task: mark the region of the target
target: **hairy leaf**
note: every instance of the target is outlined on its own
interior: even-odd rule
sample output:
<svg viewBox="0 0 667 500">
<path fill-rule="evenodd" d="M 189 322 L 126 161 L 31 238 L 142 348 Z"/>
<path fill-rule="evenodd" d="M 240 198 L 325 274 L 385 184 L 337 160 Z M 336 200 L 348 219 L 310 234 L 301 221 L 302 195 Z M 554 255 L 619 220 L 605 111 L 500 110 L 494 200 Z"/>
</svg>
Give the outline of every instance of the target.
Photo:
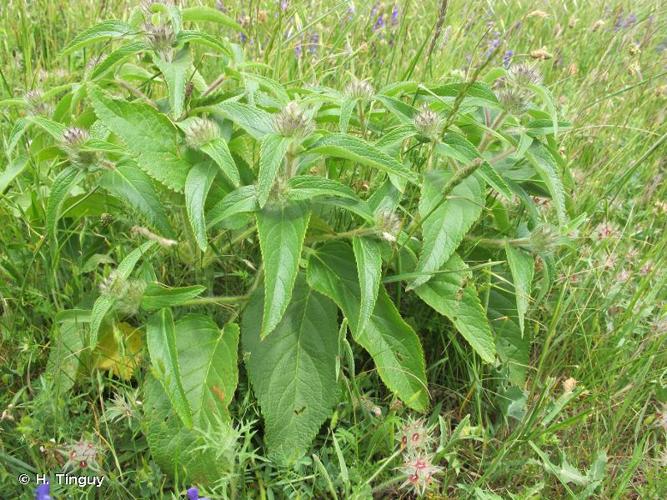
<svg viewBox="0 0 667 500">
<path fill-rule="evenodd" d="M 171 110 L 171 114 L 174 119 L 178 119 L 183 114 L 185 97 L 186 83 L 191 76 L 192 58 L 190 48 L 187 46 L 176 52 L 171 60 L 167 61 L 161 56 L 157 55 L 153 58 L 154 62 L 162 74 L 169 91 L 169 102 Z"/>
<path fill-rule="evenodd" d="M 290 144 L 290 139 L 273 133 L 264 137 L 261 142 L 260 151 L 259 167 L 257 189 L 257 194 L 259 206 L 263 207 L 269 197 L 271 190 L 284 158 Z"/>
<path fill-rule="evenodd" d="M 555 161 L 547 149 L 536 141 L 534 141 L 530 148 L 526 152 L 526 157 L 533 166 L 547 187 L 553 199 L 559 222 L 562 226 L 567 223 L 567 215 L 565 207 L 565 191 L 558 171 L 558 167 Z"/>
<path fill-rule="evenodd" d="M 219 114 L 228 119 L 246 131 L 254 138 L 258 140 L 273 132 L 273 124 L 271 114 L 267 112 L 249 105 L 232 101 L 226 101 L 219 104 L 214 108 L 214 112 Z"/>
<path fill-rule="evenodd" d="M 206 288 L 200 285 L 196 285 L 192 286 L 171 288 L 157 283 L 152 283 L 147 285 L 142 298 L 142 308 L 149 310 L 156 310 L 168 307 L 178 306 L 186 302 L 199 296 Z"/>
<path fill-rule="evenodd" d="M 259 318 L 263 317 L 262 305 L 265 301 L 260 291 L 254 295 L 245 311 L 242 324 L 243 348 L 248 357 L 246 363 L 249 377 L 260 405 L 265 422 L 265 438 L 270 451 L 279 460 L 289 462 L 304 454 L 322 424 L 331 414 L 338 397 L 335 368 L 335 361 L 338 350 L 338 335 L 336 307 L 329 299 L 310 289 L 302 277 L 297 281 L 292 299 L 283 319 L 269 337 L 262 339 Z"/>
<path fill-rule="evenodd" d="M 359 317 L 357 327 L 360 332 L 364 331 L 372 315 L 377 298 L 381 281 L 382 265 L 382 260 L 380 244 L 375 240 L 363 237 L 354 237 L 352 241 L 357 270 L 359 279 L 360 297 Z"/>
<path fill-rule="evenodd" d="M 317 197 L 331 197 L 342 198 L 356 201 L 360 199 L 352 189 L 338 181 L 318 176 L 303 175 L 290 178 L 288 182 L 289 192 L 288 197 L 293 200 L 308 200 Z"/>
<path fill-rule="evenodd" d="M 210 22 L 217 23 L 240 32 L 244 31 L 240 25 L 231 18 L 220 11 L 213 8 L 201 6 L 196 6 L 192 7 L 181 9 L 182 20 L 185 22 L 187 21 L 198 22 Z"/>
<path fill-rule="evenodd" d="M 261 331 L 261 336 L 264 337 L 273 331 L 282 318 L 290 300 L 297 275 L 299 261 L 308 224 L 310 213 L 305 204 L 297 203 L 286 205 L 267 205 L 263 210 L 256 212 L 258 235 L 265 273 L 264 283 L 265 293 L 265 301 Z"/>
<path fill-rule="evenodd" d="M 226 142 L 221 138 L 217 138 L 201 146 L 201 150 L 209 156 L 218 166 L 222 172 L 232 183 L 237 188 L 240 184 L 240 174 Z"/>
<path fill-rule="evenodd" d="M 57 223 L 60 217 L 62 207 L 69 192 L 75 184 L 84 177 L 84 171 L 80 168 L 76 166 L 69 166 L 60 172 L 54 181 L 48 199 L 46 214 L 46 220 L 49 237 L 55 241 L 56 237 Z"/>
<path fill-rule="evenodd" d="M 524 251 L 514 247 L 506 242 L 505 249 L 514 284 L 519 325 L 522 335 L 524 331 L 524 318 L 529 306 L 532 283 L 534 275 L 535 262 L 533 256 Z"/>
<path fill-rule="evenodd" d="M 75 37 L 63 50 L 62 55 L 66 55 L 78 49 L 104 39 L 111 38 L 121 38 L 135 32 L 134 28 L 128 24 L 124 22 L 116 20 L 109 20 L 98 24 L 84 31 Z"/>
<path fill-rule="evenodd" d="M 226 219 L 242 213 L 254 212 L 257 208 L 257 200 L 256 189 L 254 185 L 243 186 L 233 191 L 228 194 L 210 210 L 206 217 L 208 224 L 208 228 Z"/>
<path fill-rule="evenodd" d="M 217 168 L 211 163 L 205 162 L 201 162 L 194 166 L 188 174 L 185 185 L 185 195 L 186 209 L 189 221 L 193 231 L 197 244 L 202 251 L 206 250 L 208 245 L 204 212 L 205 201 L 217 172 Z"/>
</svg>

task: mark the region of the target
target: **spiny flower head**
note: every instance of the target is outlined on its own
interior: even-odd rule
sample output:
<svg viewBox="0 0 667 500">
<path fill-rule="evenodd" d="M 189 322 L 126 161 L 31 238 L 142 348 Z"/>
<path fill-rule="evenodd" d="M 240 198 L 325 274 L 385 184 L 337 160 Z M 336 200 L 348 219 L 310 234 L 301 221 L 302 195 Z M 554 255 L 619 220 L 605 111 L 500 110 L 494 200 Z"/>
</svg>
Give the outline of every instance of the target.
<svg viewBox="0 0 667 500">
<path fill-rule="evenodd" d="M 366 80 L 362 80 L 354 79 L 346 86 L 345 91 L 345 95 L 354 98 L 364 100 L 368 100 L 374 96 L 374 90 L 371 84 Z"/>
<path fill-rule="evenodd" d="M 274 122 L 274 126 L 277 133 L 285 137 L 293 137 L 302 138 L 307 136 L 313 132 L 315 126 L 313 121 L 299 105 L 296 101 L 290 101 L 285 107 L 275 118 Z"/>
<path fill-rule="evenodd" d="M 425 453 L 410 453 L 405 458 L 404 463 L 400 469 L 403 474 L 407 477 L 406 481 L 400 486 L 404 488 L 411 488 L 420 496 L 424 495 L 428 489 L 438 482 L 434 477 L 437 474 L 442 472 L 443 468 L 433 464 L 433 456 Z"/>
<path fill-rule="evenodd" d="M 62 147 L 67 154 L 72 164 L 83 167 L 91 165 L 96 160 L 96 154 L 93 152 L 82 151 L 82 148 L 86 142 L 91 138 L 87 131 L 77 127 L 69 127 L 63 132 L 62 141 Z"/>
<path fill-rule="evenodd" d="M 192 120 L 191 124 L 186 133 L 186 141 L 189 146 L 194 149 L 197 149 L 217 138 L 219 135 L 219 128 L 214 122 L 208 119 L 197 117 Z"/>
<path fill-rule="evenodd" d="M 410 418 L 406 424 L 402 428 L 398 435 L 401 448 L 405 450 L 408 453 L 419 452 L 427 450 L 430 448 L 434 441 L 433 429 L 428 427 L 423 418 L 415 419 Z"/>
<path fill-rule="evenodd" d="M 504 109 L 508 112 L 515 115 L 520 115 L 528 109 L 529 103 L 529 97 L 526 92 L 519 88 L 506 86 L 497 91 L 497 98 Z"/>
<path fill-rule="evenodd" d="M 27 92 L 24 97 L 24 101 L 26 102 L 33 113 L 38 114 L 49 114 L 50 110 L 49 105 L 45 101 L 42 92 L 36 89 Z"/>
<path fill-rule="evenodd" d="M 125 279 L 116 271 L 112 271 L 108 277 L 102 281 L 99 287 L 101 295 L 112 297 L 115 299 L 115 306 L 118 311 L 126 315 L 132 315 L 137 312 L 143 296 L 147 284 L 143 280 L 133 279 Z"/>
<path fill-rule="evenodd" d="M 76 468 L 83 469 L 90 469 L 94 471 L 99 470 L 99 465 L 97 461 L 98 454 L 98 450 L 96 446 L 93 442 L 82 439 L 75 443 L 68 448 L 65 453 L 67 458 L 65 469 L 72 469 Z"/>
<path fill-rule="evenodd" d="M 521 86 L 532 84 L 538 85 L 542 83 L 542 76 L 538 70 L 532 65 L 524 63 L 520 64 L 512 65 L 508 72 L 508 77 L 511 82 Z"/>
<path fill-rule="evenodd" d="M 418 113 L 414 119 L 414 125 L 418 132 L 423 136 L 432 139 L 436 139 L 440 133 L 441 125 L 441 121 L 439 116 L 435 111 L 431 110 L 427 104 L 423 104 Z"/>
<path fill-rule="evenodd" d="M 393 210 L 387 209 L 380 209 L 376 215 L 376 224 L 378 232 L 383 239 L 392 243 L 396 241 L 401 229 L 402 225 L 401 221 L 397 214 Z"/>
<path fill-rule="evenodd" d="M 154 51 L 163 55 L 167 55 L 175 43 L 176 39 L 172 26 L 169 24 L 155 25 L 151 23 L 146 23 L 146 36 L 150 44 Z"/>
</svg>

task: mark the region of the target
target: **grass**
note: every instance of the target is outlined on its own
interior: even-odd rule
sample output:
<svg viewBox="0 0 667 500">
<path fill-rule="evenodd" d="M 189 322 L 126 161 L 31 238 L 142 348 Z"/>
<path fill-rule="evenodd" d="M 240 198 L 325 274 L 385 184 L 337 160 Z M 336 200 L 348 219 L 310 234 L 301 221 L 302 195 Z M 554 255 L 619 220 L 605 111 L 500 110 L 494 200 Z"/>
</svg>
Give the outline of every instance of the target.
<svg viewBox="0 0 667 500">
<path fill-rule="evenodd" d="M 445 456 L 439 490 L 444 498 L 563 498 L 584 496 L 586 487 L 573 471 L 601 480 L 593 495 L 599 498 L 664 498 L 667 494 L 667 438 L 662 404 L 667 402 L 666 302 L 667 214 L 666 156 L 667 148 L 667 18 L 660 2 L 547 2 L 537 14 L 535 3 L 512 0 L 493 2 L 449 1 L 443 27 L 432 48 L 441 1 L 401 1 L 397 25 L 390 23 L 391 3 L 385 5 L 386 27 L 372 31 L 371 5 L 358 5 L 356 14 L 348 20 L 348 3 L 331 0 L 293 1 L 285 14 L 272 2 L 226 3 L 234 17 L 248 16 L 247 56 L 269 67 L 271 76 L 282 81 L 335 86 L 346 73 L 371 80 L 377 86 L 410 78 L 435 82 L 465 78 L 482 58 L 495 32 L 507 33 L 498 56 L 511 48 L 514 62 L 529 60 L 542 48 L 552 57 L 536 61 L 556 100 L 560 115 L 573 122 L 573 128 L 560 134 L 571 213 L 583 215 L 572 246 L 556 254 L 557 282 L 547 296 L 531 305 L 528 330 L 534 339 L 523 403 L 521 394 L 497 396 L 493 382 L 495 374 L 449 336 L 432 342 L 427 355 L 436 422 L 438 413 L 448 430 L 470 414 L 469 438 L 456 443 Z M 41 240 L 40 201 L 31 203 L 44 172 L 36 172 L 15 191 L 0 198 L 0 412 L 0 481 L 3 497 L 30 496 L 31 489 L 17 484 L 17 474 L 55 469 L 68 459 L 61 452 L 82 438 L 95 443 L 103 457 L 99 466 L 108 479 L 105 498 L 148 498 L 182 494 L 187 485 L 170 480 L 153 464 L 142 432 L 140 396 L 133 385 L 97 371 L 79 384 L 79 388 L 65 400 L 44 393 L 42 375 L 50 349 L 50 329 L 55 314 L 94 286 L 82 262 L 59 262 L 71 272 L 63 275 Z M 392 457 L 393 426 L 408 414 L 367 396 L 377 382 L 364 366 L 357 366 L 356 384 L 363 396 L 359 410 L 343 404 L 318 438 L 313 454 L 290 470 L 276 468 L 262 458 L 255 424 L 260 416 L 244 380 L 238 390 L 235 412 L 241 422 L 230 489 L 242 496 L 346 497 L 353 495 L 399 496 Z M 22 97 L 26 91 L 71 81 L 86 59 L 58 55 L 67 41 L 98 20 L 127 16 L 131 2 L 76 0 L 65 7 L 53 0 L 9 0 L 0 7 L 0 100 Z M 0 129 L 5 143 L 17 116 L 11 107 L 0 107 Z M 237 268 L 224 285 L 226 295 L 237 295 L 245 276 Z M 109 247 L 132 248 L 118 225 L 112 222 Z M 77 228 L 81 242 L 104 230 L 100 221 Z M 210 436 L 211 447 L 227 453 L 230 436 Z M 498 401 L 512 401 L 520 418 L 507 417 Z M 201 68 L 210 82 L 219 72 L 214 60 Z M 602 452 L 607 457 L 605 470 L 596 476 L 594 464 Z M 567 379 L 577 381 L 572 391 L 562 390 Z M 188 270 L 173 279 L 189 283 Z M 7 167 L 8 157 L 0 156 L 0 172 Z M 376 405 L 382 409 L 382 418 L 372 415 Z"/>
</svg>

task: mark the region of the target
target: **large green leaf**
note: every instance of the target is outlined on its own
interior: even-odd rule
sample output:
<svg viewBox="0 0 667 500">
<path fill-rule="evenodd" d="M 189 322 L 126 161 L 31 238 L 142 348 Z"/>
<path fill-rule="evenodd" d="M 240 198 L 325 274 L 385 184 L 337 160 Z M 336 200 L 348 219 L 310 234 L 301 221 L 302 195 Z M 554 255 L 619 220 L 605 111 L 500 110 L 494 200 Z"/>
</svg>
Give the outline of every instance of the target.
<svg viewBox="0 0 667 500">
<path fill-rule="evenodd" d="M 453 254 L 469 230 L 481 214 L 484 203 L 484 192 L 482 183 L 474 176 L 469 176 L 455 187 L 443 203 L 442 192 L 453 174 L 445 171 L 433 171 L 425 175 L 422 195 L 419 204 L 419 215 L 425 219 L 422 226 L 423 244 L 416 271 L 425 274 L 417 278 L 409 285 L 408 289 L 413 289 L 427 282 L 430 278 L 432 273 L 438 270 Z"/>
<path fill-rule="evenodd" d="M 137 41 L 126 44 L 111 52 L 103 59 L 97 63 L 91 73 L 91 79 L 95 80 L 97 79 L 115 66 L 138 52 L 149 49 L 145 41 Z"/>
<path fill-rule="evenodd" d="M 291 177 L 288 182 L 289 191 L 288 196 L 291 200 L 307 200 L 318 197 L 329 197 L 349 199 L 355 201 L 359 201 L 357 194 L 349 187 L 343 184 L 338 181 L 318 176 L 304 175 Z"/>
<path fill-rule="evenodd" d="M 529 306 L 533 278 L 535 265 L 533 256 L 524 251 L 514 247 L 507 242 L 505 248 L 507 259 L 512 276 L 515 290 L 519 325 L 522 335 L 524 331 L 524 318 Z"/>
<path fill-rule="evenodd" d="M 333 299 L 346 316 L 355 339 L 372 356 L 380 376 L 389 389 L 405 402 L 407 406 L 418 411 L 425 411 L 428 406 L 428 399 L 424 355 L 419 339 L 412 328 L 403 320 L 384 288 L 380 286 L 374 310 L 364 331 L 359 329 L 361 294 L 353 251 L 348 244 L 336 240 L 322 247 L 310 258 L 308 270 L 308 281 L 311 287 Z"/>
<path fill-rule="evenodd" d="M 526 157 L 533 166 L 547 187 L 552 197 L 560 225 L 567 224 L 567 215 L 565 207 L 565 193 L 561 178 L 559 174 L 558 167 L 550 152 L 542 145 L 535 140 L 526 153 Z"/>
<path fill-rule="evenodd" d="M 214 225 L 238 214 L 252 212 L 257 209 L 257 200 L 256 189 L 254 185 L 243 186 L 229 193 L 209 211 L 206 217 L 209 227 Z"/>
<path fill-rule="evenodd" d="M 113 170 L 105 171 L 100 178 L 100 185 L 112 194 L 127 203 L 141 215 L 162 234 L 168 237 L 173 237 L 173 231 L 165 210 L 153 185 L 152 179 L 131 160 L 120 164 Z"/>
<path fill-rule="evenodd" d="M 359 279 L 360 297 L 359 317 L 357 327 L 359 331 L 364 331 L 373 312 L 377 298 L 381 281 L 382 263 L 381 248 L 379 242 L 370 238 L 360 237 L 354 237 L 352 241 L 357 270 Z"/>
<path fill-rule="evenodd" d="M 169 61 L 165 60 L 162 56 L 157 55 L 153 58 L 154 62 L 162 74 L 169 91 L 169 102 L 171 110 L 171 114 L 174 119 L 178 119 L 183 114 L 185 97 L 186 83 L 188 79 L 192 76 L 192 58 L 189 46 L 186 46 L 177 51 Z"/>
<path fill-rule="evenodd" d="M 266 135 L 273 132 L 273 123 L 271 114 L 258 108 L 242 103 L 231 101 L 226 101 L 219 104 L 214 108 L 214 112 L 223 116 L 242 128 L 254 138 L 258 140 L 262 138 Z"/>
<path fill-rule="evenodd" d="M 265 296 L 261 334 L 263 338 L 273 331 L 282 318 L 289 303 L 296 278 L 303 244 L 310 216 L 310 212 L 304 203 L 293 203 L 288 205 L 268 205 L 256 213 L 257 226 L 265 276 L 264 280 Z"/>
<path fill-rule="evenodd" d="M 201 146 L 200 149 L 207 154 L 210 158 L 214 160 L 223 173 L 232 183 L 236 187 L 238 187 L 240 183 L 240 174 L 226 142 L 221 138 L 216 138 L 211 141 Z"/>
<path fill-rule="evenodd" d="M 181 10 L 182 19 L 185 23 L 186 21 L 199 22 L 211 22 L 223 25 L 236 31 L 243 32 L 243 28 L 231 18 L 220 11 L 213 8 L 201 6 L 193 6 Z"/>
<path fill-rule="evenodd" d="M 257 193 L 259 206 L 263 207 L 269 197 L 273 185 L 290 143 L 290 139 L 276 134 L 269 134 L 262 139 L 260 149 L 259 170 L 258 174 Z"/>
<path fill-rule="evenodd" d="M 172 288 L 156 283 L 149 283 L 145 289 L 142 298 L 142 308 L 149 310 L 156 310 L 167 307 L 177 306 L 197 297 L 205 290 L 205 286 L 196 285 L 185 287 L 180 287 Z"/>
<path fill-rule="evenodd" d="M 116 20 L 109 20 L 98 24 L 84 31 L 75 37 L 65 48 L 62 54 L 66 55 L 78 49 L 101 40 L 111 38 L 120 38 L 132 34 L 136 30 L 131 26 L 124 22 Z"/>
<path fill-rule="evenodd" d="M 62 207 L 68 194 L 74 185 L 84 177 L 85 172 L 76 166 L 69 166 L 60 172 L 54 181 L 49 195 L 46 212 L 46 222 L 48 234 L 51 239 L 56 240 L 57 223 L 60 217 Z"/>
<path fill-rule="evenodd" d="M 309 149 L 309 153 L 319 153 L 330 156 L 347 159 L 355 162 L 381 170 L 405 180 L 413 183 L 417 183 L 417 176 L 400 162 L 369 143 L 359 138 L 353 136 L 342 134 L 331 134 L 317 141 L 313 147 Z"/>
<path fill-rule="evenodd" d="M 147 341 L 148 349 L 155 376 L 161 383 L 171 403 L 174 410 L 186 427 L 191 428 L 193 424 L 193 413 L 187 400 L 180 368 L 176 344 L 176 330 L 170 309 L 166 308 L 154 314 L 149 320 L 147 327 Z"/>
<path fill-rule="evenodd" d="M 205 251 L 208 245 L 206 231 L 205 210 L 204 212 L 206 198 L 217 173 L 217 169 L 212 163 L 206 162 L 201 162 L 194 166 L 188 174 L 185 185 L 185 199 L 188 218 L 198 245 L 201 250 Z"/>
<path fill-rule="evenodd" d="M 495 340 L 472 278 L 472 273 L 466 264 L 455 252 L 433 277 L 426 283 L 416 288 L 415 292 L 422 300 L 436 311 L 449 319 L 455 327 L 485 362 L 492 363 L 495 357 Z M 403 271 L 411 268 L 404 266 Z"/>
<path fill-rule="evenodd" d="M 247 355 L 246 363 L 249 377 L 260 405 L 265 422 L 265 439 L 272 455 L 282 461 L 290 462 L 304 454 L 324 421 L 332 414 L 332 410 L 338 399 L 335 367 L 338 350 L 338 331 L 336 307 L 329 299 L 310 289 L 302 277 L 297 281 L 291 301 L 283 319 L 269 337 L 263 339 L 261 335 L 260 322 L 264 300 L 261 291 L 253 296 L 244 314 L 242 325 L 243 348 Z"/>
<path fill-rule="evenodd" d="M 138 164 L 147 174 L 175 191 L 182 192 L 185 184 L 186 177 L 191 165 L 181 157 L 178 147 L 178 131 L 168 118 L 147 104 L 111 99 L 105 95 L 99 88 L 91 85 L 89 89 L 89 93 L 96 115 L 107 128 L 122 139 L 129 150 L 136 155 Z"/>
</svg>

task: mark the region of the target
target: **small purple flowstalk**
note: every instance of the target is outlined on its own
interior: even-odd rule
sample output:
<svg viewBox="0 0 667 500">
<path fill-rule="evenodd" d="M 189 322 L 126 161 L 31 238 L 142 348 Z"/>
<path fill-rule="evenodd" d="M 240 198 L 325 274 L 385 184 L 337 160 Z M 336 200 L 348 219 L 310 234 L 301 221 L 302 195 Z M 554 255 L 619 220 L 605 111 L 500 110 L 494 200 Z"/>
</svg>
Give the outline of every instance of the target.
<svg viewBox="0 0 667 500">
<path fill-rule="evenodd" d="M 288 8 L 288 1 L 286 0 L 281 0 L 280 3 L 280 7 L 281 11 L 285 12 Z"/>
<path fill-rule="evenodd" d="M 187 493 L 188 500 L 208 500 L 210 499 L 204 497 L 200 498 L 199 496 L 199 492 L 197 487 L 192 487 L 187 490 L 186 495 Z"/>
<path fill-rule="evenodd" d="M 51 500 L 50 491 L 50 486 L 49 481 L 45 483 L 41 484 L 36 488 L 35 493 L 35 500 Z"/>
<path fill-rule="evenodd" d="M 295 50 L 295 55 L 297 58 L 301 58 L 303 54 L 303 48 L 301 43 L 298 43 L 295 47 L 294 52 Z"/>
<path fill-rule="evenodd" d="M 383 28 L 385 24 L 384 19 L 384 15 L 382 14 L 380 14 L 377 19 L 373 27 L 373 31 L 375 31 L 379 30 Z"/>
<path fill-rule="evenodd" d="M 507 70 L 511 64 L 512 58 L 514 54 L 513 50 L 508 50 L 504 53 L 503 58 L 503 65 Z"/>
<path fill-rule="evenodd" d="M 310 54 L 312 55 L 316 53 L 319 46 L 319 33 L 315 33 L 311 36 L 310 41 L 309 47 L 308 49 Z"/>
<path fill-rule="evenodd" d="M 392 25 L 396 26 L 399 22 L 399 11 L 398 4 L 394 4 L 392 9 L 391 20 Z"/>
</svg>

